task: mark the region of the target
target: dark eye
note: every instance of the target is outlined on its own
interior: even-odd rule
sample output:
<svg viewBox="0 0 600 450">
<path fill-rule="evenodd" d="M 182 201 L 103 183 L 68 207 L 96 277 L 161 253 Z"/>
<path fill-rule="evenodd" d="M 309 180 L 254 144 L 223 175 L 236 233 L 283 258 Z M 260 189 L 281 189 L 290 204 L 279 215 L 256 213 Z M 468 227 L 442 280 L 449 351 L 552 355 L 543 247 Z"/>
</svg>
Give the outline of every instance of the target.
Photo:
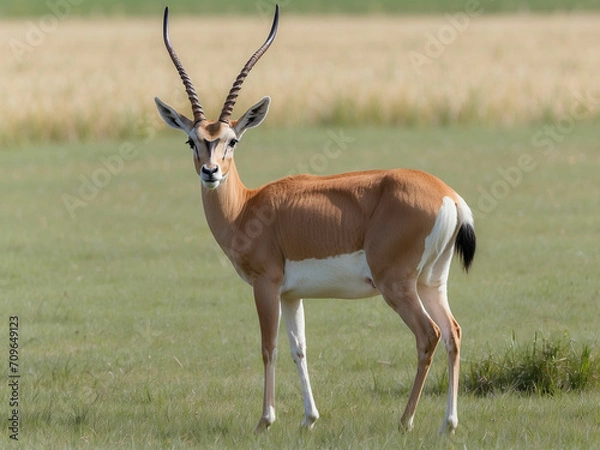
<svg viewBox="0 0 600 450">
<path fill-rule="evenodd" d="M 238 140 L 234 138 L 229 141 L 229 146 L 233 148 L 235 147 L 238 142 Z"/>
<path fill-rule="evenodd" d="M 193 151 L 195 148 L 195 144 L 194 142 L 191 138 L 186 141 L 186 145 L 187 143 Z"/>
</svg>

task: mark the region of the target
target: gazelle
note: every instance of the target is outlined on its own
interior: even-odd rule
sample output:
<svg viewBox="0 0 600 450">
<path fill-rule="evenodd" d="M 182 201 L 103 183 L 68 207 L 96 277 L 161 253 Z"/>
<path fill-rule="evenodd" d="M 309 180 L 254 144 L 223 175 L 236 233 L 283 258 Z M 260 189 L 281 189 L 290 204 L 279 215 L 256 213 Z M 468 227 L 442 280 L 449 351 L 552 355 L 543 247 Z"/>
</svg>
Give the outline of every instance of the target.
<svg viewBox="0 0 600 450">
<path fill-rule="evenodd" d="M 204 211 L 211 232 L 241 278 L 252 286 L 260 325 L 264 368 L 264 396 L 262 414 L 256 430 L 268 429 L 275 420 L 275 365 L 280 317 L 285 318 L 292 357 L 299 371 L 304 404 L 304 427 L 311 428 L 319 417 L 312 393 L 307 366 L 303 298 L 365 298 L 380 294 L 415 334 L 418 357 L 418 367 L 409 399 L 401 419 L 404 429 L 412 428 L 414 415 L 435 349 L 442 335 L 449 360 L 449 389 L 443 430 L 454 431 L 457 425 L 457 400 L 461 331 L 450 310 L 447 295 L 447 282 L 452 256 L 456 248 L 467 271 L 473 259 L 476 245 L 472 213 L 463 199 L 452 189 L 437 178 L 424 172 L 403 169 L 357 172 L 322 177 L 306 175 L 287 177 L 256 189 L 248 189 L 242 184 L 234 162 L 234 149 L 247 129 L 258 126 L 267 114 L 270 98 L 264 97 L 237 120 L 230 120 L 234 105 L 245 77 L 274 40 L 278 24 L 279 10 L 276 6 L 272 27 L 267 39 L 244 66 L 234 82 L 217 121 L 207 120 L 193 85 L 170 43 L 168 32 L 168 8 L 164 13 L 163 36 L 168 52 L 182 80 L 192 106 L 192 121 L 155 97 L 159 113 L 167 124 L 186 133 L 201 184 Z"/>
</svg>

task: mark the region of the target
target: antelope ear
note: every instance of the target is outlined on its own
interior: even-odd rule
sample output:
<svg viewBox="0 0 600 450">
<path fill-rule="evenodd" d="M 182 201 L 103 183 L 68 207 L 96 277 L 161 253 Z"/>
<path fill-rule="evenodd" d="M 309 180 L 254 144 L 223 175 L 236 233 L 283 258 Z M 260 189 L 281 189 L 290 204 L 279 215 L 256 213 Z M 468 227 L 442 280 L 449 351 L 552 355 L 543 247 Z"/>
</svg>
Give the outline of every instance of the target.
<svg viewBox="0 0 600 450">
<path fill-rule="evenodd" d="M 155 101 L 158 110 L 162 118 L 170 127 L 181 130 L 189 134 L 193 127 L 193 122 L 186 117 L 178 113 L 171 107 L 164 103 L 157 97 L 155 97 Z"/>
<path fill-rule="evenodd" d="M 261 124 L 268 112 L 270 101 L 270 97 L 266 96 L 253 106 L 250 108 L 233 124 L 233 128 L 239 140 L 247 129 L 255 127 Z"/>
</svg>

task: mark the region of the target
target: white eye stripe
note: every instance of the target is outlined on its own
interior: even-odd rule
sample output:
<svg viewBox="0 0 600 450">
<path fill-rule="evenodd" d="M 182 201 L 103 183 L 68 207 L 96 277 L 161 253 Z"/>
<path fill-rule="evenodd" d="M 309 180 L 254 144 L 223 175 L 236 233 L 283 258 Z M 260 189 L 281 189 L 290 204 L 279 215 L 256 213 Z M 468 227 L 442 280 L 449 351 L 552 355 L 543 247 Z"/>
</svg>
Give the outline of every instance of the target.
<svg viewBox="0 0 600 450">
<path fill-rule="evenodd" d="M 239 142 L 239 140 L 235 138 L 232 138 L 225 147 L 222 160 L 224 161 L 228 152 L 230 148 L 233 150 L 238 142 Z"/>
</svg>

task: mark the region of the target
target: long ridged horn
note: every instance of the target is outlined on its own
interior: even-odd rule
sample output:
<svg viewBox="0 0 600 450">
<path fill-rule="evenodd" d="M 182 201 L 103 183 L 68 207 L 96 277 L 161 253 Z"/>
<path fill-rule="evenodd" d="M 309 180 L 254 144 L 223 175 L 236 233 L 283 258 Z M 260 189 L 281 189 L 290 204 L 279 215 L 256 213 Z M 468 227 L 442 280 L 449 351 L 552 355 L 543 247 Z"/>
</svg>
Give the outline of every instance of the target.
<svg viewBox="0 0 600 450">
<path fill-rule="evenodd" d="M 186 92 L 191 103 L 194 120 L 195 123 L 206 120 L 204 112 L 199 100 L 195 89 L 191 81 L 177 55 L 170 42 L 168 28 L 168 14 L 169 12 L 168 7 L 165 7 L 163 23 L 163 39 L 168 52 L 176 68 L 185 87 Z"/>
<path fill-rule="evenodd" d="M 229 123 L 232 112 L 242 84 L 250 71 L 263 54 L 264 54 L 273 42 L 277 32 L 279 16 L 279 5 L 276 4 L 276 7 L 273 22 L 270 32 L 266 40 L 263 44 L 251 57 L 244 66 L 239 74 L 236 78 L 224 104 L 222 111 L 219 118 L 219 122 Z"/>
</svg>

